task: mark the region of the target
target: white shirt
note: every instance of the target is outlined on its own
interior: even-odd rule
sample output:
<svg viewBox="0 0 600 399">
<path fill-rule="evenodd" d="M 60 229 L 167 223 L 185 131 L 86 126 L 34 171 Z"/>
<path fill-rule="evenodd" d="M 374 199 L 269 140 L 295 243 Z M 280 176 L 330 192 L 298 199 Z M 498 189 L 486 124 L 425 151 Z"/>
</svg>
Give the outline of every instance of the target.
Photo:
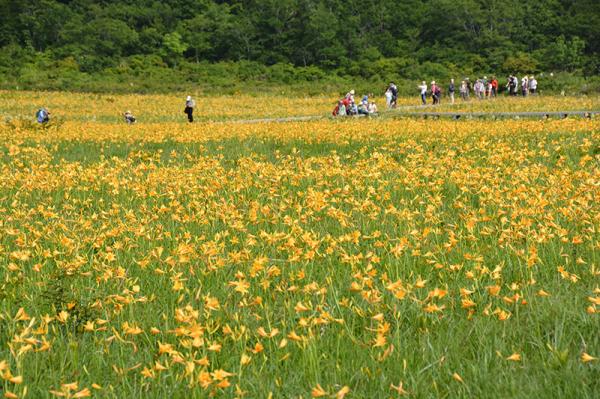
<svg viewBox="0 0 600 399">
<path fill-rule="evenodd" d="M 427 85 L 419 85 L 421 86 L 417 86 L 420 88 L 421 92 L 422 95 L 427 93 Z"/>
</svg>

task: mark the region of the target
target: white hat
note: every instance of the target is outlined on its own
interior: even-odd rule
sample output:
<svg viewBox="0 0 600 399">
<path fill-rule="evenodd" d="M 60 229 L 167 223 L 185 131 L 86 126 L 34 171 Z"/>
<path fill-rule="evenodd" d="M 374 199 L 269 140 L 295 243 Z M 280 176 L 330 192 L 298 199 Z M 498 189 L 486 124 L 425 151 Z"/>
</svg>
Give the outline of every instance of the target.
<svg viewBox="0 0 600 399">
<path fill-rule="evenodd" d="M 353 88 L 350 92 L 350 94 L 354 95 L 355 94 L 355 90 Z"/>
<path fill-rule="evenodd" d="M 187 96 L 186 101 L 189 101 L 193 98 L 191 96 Z"/>
</svg>

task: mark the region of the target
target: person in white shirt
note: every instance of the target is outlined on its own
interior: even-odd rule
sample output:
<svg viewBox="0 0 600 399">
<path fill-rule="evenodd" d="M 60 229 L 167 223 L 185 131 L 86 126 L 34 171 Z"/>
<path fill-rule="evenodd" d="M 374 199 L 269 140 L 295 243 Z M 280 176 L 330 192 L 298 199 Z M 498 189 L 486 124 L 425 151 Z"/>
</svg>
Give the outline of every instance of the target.
<svg viewBox="0 0 600 399">
<path fill-rule="evenodd" d="M 424 105 L 426 105 L 427 87 L 427 85 L 425 81 L 422 81 L 422 84 L 417 87 L 420 89 L 420 93 L 423 106 Z"/>
<path fill-rule="evenodd" d="M 389 89 L 385 91 L 386 105 L 389 110 L 390 109 L 392 108 L 392 97 L 393 95 L 390 89 Z"/>
<path fill-rule="evenodd" d="M 531 76 L 529 82 L 529 88 L 530 94 L 534 95 L 536 94 L 537 86 L 537 81 L 534 76 Z"/>
<path fill-rule="evenodd" d="M 349 100 L 352 105 L 355 101 L 354 97 L 355 93 L 355 90 L 353 89 L 346 94 L 345 98 Z"/>
<path fill-rule="evenodd" d="M 376 114 L 378 113 L 378 109 L 376 104 L 374 103 L 376 102 L 370 102 L 368 105 L 368 110 L 369 114 Z"/>
<path fill-rule="evenodd" d="M 522 78 L 521 84 L 522 96 L 525 97 L 528 95 L 529 84 L 527 75 Z"/>
</svg>

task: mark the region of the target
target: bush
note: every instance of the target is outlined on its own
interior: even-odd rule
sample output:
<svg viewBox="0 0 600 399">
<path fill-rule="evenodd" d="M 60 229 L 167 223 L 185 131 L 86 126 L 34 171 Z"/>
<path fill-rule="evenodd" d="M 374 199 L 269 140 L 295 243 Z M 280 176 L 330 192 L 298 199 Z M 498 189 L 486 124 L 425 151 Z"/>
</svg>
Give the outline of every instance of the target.
<svg viewBox="0 0 600 399">
<path fill-rule="evenodd" d="M 451 78 L 460 81 L 463 77 L 492 76 L 494 71 L 484 68 L 477 71 L 451 63 L 426 62 L 419 64 L 408 58 L 382 58 L 372 61 L 348 62 L 345 67 L 328 71 L 315 66 L 298 67 L 285 63 L 279 63 L 269 66 L 249 61 L 211 63 L 182 61 L 175 67 L 169 68 L 157 55 L 138 55 L 122 59 L 120 63 L 92 73 L 73 56 L 55 62 L 48 53 L 23 53 L 11 48 L 11 55 L 24 57 L 16 61 L 0 51 L 0 87 L 9 89 L 56 90 L 126 93 L 172 92 L 177 90 L 188 91 L 195 88 L 207 93 L 230 94 L 238 92 L 256 92 L 259 87 L 261 91 L 279 92 L 293 89 L 294 93 L 312 95 L 336 92 L 343 95 L 352 87 L 360 92 L 381 94 L 392 80 L 396 83 L 401 95 L 415 96 L 417 92 L 416 86 L 423 80 L 435 80 L 445 86 Z M 541 90 L 546 93 L 591 94 L 599 92 L 599 77 L 585 79 L 581 72 L 573 73 L 562 72 L 550 75 L 538 73 Z M 532 58 L 519 54 L 504 65 L 519 76 L 525 73 L 537 72 Z"/>
</svg>

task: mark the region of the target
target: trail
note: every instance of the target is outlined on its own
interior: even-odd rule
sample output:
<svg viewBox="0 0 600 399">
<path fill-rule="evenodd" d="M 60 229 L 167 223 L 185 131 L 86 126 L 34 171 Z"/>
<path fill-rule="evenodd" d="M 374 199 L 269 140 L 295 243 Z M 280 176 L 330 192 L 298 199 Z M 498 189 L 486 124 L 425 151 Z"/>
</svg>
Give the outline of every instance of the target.
<svg viewBox="0 0 600 399">
<path fill-rule="evenodd" d="M 510 118 L 548 118 L 552 117 L 565 118 L 572 116 L 591 118 L 600 115 L 600 111 L 581 110 L 565 111 L 534 111 L 512 112 L 471 112 L 465 111 L 449 112 L 406 112 L 417 109 L 436 108 L 441 105 L 426 104 L 428 105 L 401 106 L 380 113 L 375 117 L 393 117 L 428 118 L 438 119 L 439 118 L 450 118 L 456 120 L 462 119 L 485 118 L 493 119 Z M 271 118 L 246 119 L 223 121 L 218 121 L 221 123 L 237 123 L 242 124 L 265 123 L 277 123 L 311 121 L 326 119 L 335 119 L 329 115 L 313 115 L 311 116 L 298 116 Z M 458 104 L 445 104 L 443 105 L 452 107 Z M 365 115 L 357 115 L 351 117 L 365 117 Z"/>
</svg>

